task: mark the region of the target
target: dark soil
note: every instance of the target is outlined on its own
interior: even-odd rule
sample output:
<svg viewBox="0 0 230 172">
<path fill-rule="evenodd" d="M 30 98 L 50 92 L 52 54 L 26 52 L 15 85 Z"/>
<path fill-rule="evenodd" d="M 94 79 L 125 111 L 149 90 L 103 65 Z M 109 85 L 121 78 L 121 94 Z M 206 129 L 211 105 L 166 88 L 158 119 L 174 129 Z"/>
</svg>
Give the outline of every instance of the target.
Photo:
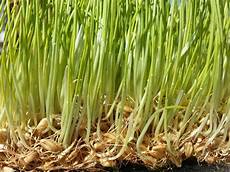
<svg viewBox="0 0 230 172">
<path fill-rule="evenodd" d="M 131 164 L 129 163 L 120 167 L 119 169 L 106 169 L 107 172 L 107 170 L 110 172 L 230 172 L 230 166 L 226 165 L 209 165 L 205 163 L 198 163 L 196 159 L 195 158 L 191 158 L 191 159 L 186 160 L 182 163 L 182 167 L 179 168 L 174 166 L 170 166 L 166 167 L 156 170 L 151 170 L 143 166 L 135 164 Z"/>
</svg>

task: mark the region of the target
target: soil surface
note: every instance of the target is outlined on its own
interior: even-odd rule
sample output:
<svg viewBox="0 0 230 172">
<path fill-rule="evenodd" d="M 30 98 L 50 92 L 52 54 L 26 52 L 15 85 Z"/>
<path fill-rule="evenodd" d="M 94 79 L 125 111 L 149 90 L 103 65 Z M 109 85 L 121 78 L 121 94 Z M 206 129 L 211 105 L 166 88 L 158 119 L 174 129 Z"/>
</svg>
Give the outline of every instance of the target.
<svg viewBox="0 0 230 172">
<path fill-rule="evenodd" d="M 191 159 L 187 160 L 182 163 L 182 167 L 178 168 L 173 166 L 169 167 L 162 168 L 157 170 L 151 170 L 143 166 L 132 164 L 127 164 L 126 166 L 122 166 L 118 169 L 110 169 L 107 171 L 120 172 L 230 172 L 230 166 L 226 165 L 209 165 L 205 163 L 203 163 L 199 164 L 196 160 L 197 159 Z"/>
</svg>

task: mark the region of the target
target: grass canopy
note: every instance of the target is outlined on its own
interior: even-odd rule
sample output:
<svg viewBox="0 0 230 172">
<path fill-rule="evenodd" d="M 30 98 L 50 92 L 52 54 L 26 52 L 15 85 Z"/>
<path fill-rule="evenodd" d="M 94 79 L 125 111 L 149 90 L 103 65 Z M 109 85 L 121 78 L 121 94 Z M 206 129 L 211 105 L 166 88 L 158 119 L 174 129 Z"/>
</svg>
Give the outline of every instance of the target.
<svg viewBox="0 0 230 172">
<path fill-rule="evenodd" d="M 230 10 L 230 0 L 224 0 L 148 0 L 144 1 L 140 0 L 41 0 L 2 0 L 0 4 L 0 11 L 3 11 L 0 21 L 0 32 L 5 27 L 5 35 L 3 47 L 0 57 L 0 124 L 2 128 L 0 132 L 0 142 L 7 147 L 3 157 L 13 157 L 9 160 L 0 158 L 2 162 L 12 166 L 16 164 L 22 169 L 33 169 L 38 168 L 46 170 L 53 168 L 91 168 L 98 164 L 105 166 L 115 166 L 119 162 L 125 160 L 141 163 L 153 168 L 170 163 L 180 166 L 183 160 L 192 156 L 196 156 L 200 162 L 204 160 L 209 163 L 230 162 Z"/>
</svg>

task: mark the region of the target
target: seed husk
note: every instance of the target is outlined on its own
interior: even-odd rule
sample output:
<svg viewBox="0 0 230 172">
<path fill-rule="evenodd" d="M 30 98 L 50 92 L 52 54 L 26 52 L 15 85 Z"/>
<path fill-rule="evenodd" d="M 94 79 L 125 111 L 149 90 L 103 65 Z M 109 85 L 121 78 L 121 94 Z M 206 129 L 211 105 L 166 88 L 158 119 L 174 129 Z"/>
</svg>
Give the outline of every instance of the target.
<svg viewBox="0 0 230 172">
<path fill-rule="evenodd" d="M 41 136 L 47 132 L 48 124 L 48 119 L 47 118 L 43 118 L 39 123 L 35 129 L 34 135 L 35 134 L 37 136 Z"/>
<path fill-rule="evenodd" d="M 60 152 L 62 150 L 62 146 L 58 143 L 53 140 L 49 139 L 42 139 L 41 141 L 40 139 L 40 144 L 45 150 L 53 152 Z"/>
<path fill-rule="evenodd" d="M 37 151 L 33 151 L 29 153 L 24 159 L 25 164 L 28 165 L 32 162 L 38 160 L 39 155 Z"/>
<path fill-rule="evenodd" d="M 223 142 L 223 138 L 221 137 L 217 137 L 212 143 L 209 147 L 213 149 L 217 149 L 219 146 L 220 148 L 220 146 Z"/>
<path fill-rule="evenodd" d="M 196 143 L 194 146 L 194 151 L 196 154 L 202 151 L 206 148 L 204 143 Z"/>
<path fill-rule="evenodd" d="M 165 153 L 160 151 L 155 151 L 153 150 L 148 153 L 153 157 L 157 159 L 160 159 L 164 157 L 165 155 Z"/>
<path fill-rule="evenodd" d="M 147 151 L 148 154 L 153 157 L 157 159 L 160 159 L 164 157 L 165 156 L 167 155 L 165 153 L 166 149 L 166 145 L 164 144 L 158 144 L 160 145 L 153 146 L 150 151 Z"/>
<path fill-rule="evenodd" d="M 98 142 L 93 145 L 93 146 L 96 152 L 101 152 L 103 149 L 104 151 L 105 145 L 101 143 L 99 143 Z"/>
<path fill-rule="evenodd" d="M 164 153 L 166 149 L 166 145 L 164 144 L 158 144 L 160 145 L 153 146 L 152 149 L 154 151 L 156 151 L 163 154 Z"/>
<path fill-rule="evenodd" d="M 205 139 L 201 136 L 199 136 L 197 139 L 197 143 L 200 143 Z"/>
<path fill-rule="evenodd" d="M 101 165 L 105 167 L 115 167 L 116 166 L 116 162 L 114 161 L 109 160 L 102 158 L 99 159 Z"/>
<path fill-rule="evenodd" d="M 149 156 L 155 159 L 160 159 L 164 157 L 166 155 L 162 153 L 154 150 L 151 150 L 147 151 L 143 151 L 142 153 L 147 155 L 145 156 Z"/>
<path fill-rule="evenodd" d="M 129 106 L 124 106 L 124 112 L 127 113 L 131 113 L 133 110 L 134 109 Z"/>
<path fill-rule="evenodd" d="M 193 146 L 191 142 L 186 142 L 184 145 L 184 151 L 186 158 L 188 158 L 192 156 L 193 150 Z"/>
<path fill-rule="evenodd" d="M 141 160 L 145 163 L 145 164 L 153 166 L 151 165 L 153 165 L 157 163 L 157 159 L 151 156 L 147 155 L 147 157 L 146 155 L 144 159 Z"/>
<path fill-rule="evenodd" d="M 29 140 L 32 136 L 27 132 L 24 134 L 26 140 Z"/>
<path fill-rule="evenodd" d="M 116 139 L 115 135 L 110 133 L 106 133 L 103 135 L 104 137 L 103 141 L 104 139 L 106 143 L 111 144 L 115 143 Z"/>
<path fill-rule="evenodd" d="M 207 156 L 205 159 L 205 161 L 209 164 L 213 164 L 215 162 L 215 158 L 212 156 Z"/>
<path fill-rule="evenodd" d="M 0 171 L 5 172 L 14 172 L 16 171 L 12 168 L 8 167 L 2 167 L 4 168 Z"/>
</svg>

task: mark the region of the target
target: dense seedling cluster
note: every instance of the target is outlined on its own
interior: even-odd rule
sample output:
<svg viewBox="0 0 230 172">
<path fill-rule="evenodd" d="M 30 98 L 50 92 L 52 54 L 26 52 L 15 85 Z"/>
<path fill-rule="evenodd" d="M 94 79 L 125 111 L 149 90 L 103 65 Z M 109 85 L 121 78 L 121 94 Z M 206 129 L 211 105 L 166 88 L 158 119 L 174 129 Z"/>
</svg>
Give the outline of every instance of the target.
<svg viewBox="0 0 230 172">
<path fill-rule="evenodd" d="M 151 167 L 156 167 L 170 162 L 180 166 L 182 160 L 191 156 L 196 156 L 200 161 L 205 160 L 210 163 L 221 162 L 230 162 L 230 43 L 230 0 L 145 0 L 43 0 L 21 0 L 15 1 L 1 0 L 0 11 L 5 10 L 0 20 L 0 31 L 6 21 L 4 45 L 0 57 L 0 123 L 2 128 L 0 132 L 1 143 L 7 148 L 1 161 L 9 165 L 17 164 L 21 168 L 34 168 L 49 169 L 53 167 L 72 168 L 86 168 L 95 167 L 96 163 L 106 166 L 115 166 L 118 161 L 127 160 L 142 163 Z M 4 157 L 10 158 L 8 162 Z"/>
</svg>

